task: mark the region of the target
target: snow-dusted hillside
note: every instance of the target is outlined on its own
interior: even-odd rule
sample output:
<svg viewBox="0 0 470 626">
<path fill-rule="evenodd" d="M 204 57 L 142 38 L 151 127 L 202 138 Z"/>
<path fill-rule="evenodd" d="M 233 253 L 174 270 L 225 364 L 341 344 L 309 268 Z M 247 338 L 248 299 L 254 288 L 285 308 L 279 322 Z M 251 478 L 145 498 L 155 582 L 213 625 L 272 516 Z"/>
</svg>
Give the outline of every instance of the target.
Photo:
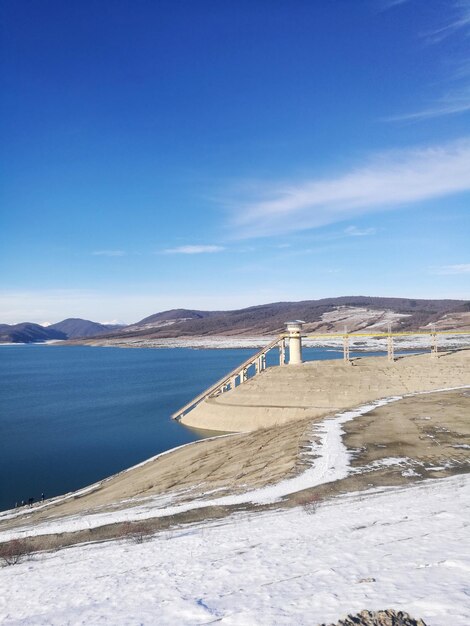
<svg viewBox="0 0 470 626">
<path fill-rule="evenodd" d="M 347 613 L 363 609 L 398 608 L 423 618 L 429 626 L 467 626 L 470 622 L 470 553 L 468 547 L 468 521 L 470 517 L 470 476 L 463 475 L 438 481 L 430 481 L 406 488 L 388 488 L 376 493 L 348 495 L 317 507 L 312 514 L 301 508 L 235 515 L 225 520 L 163 532 L 140 544 L 127 540 L 69 548 L 54 553 L 35 556 L 32 560 L 0 570 L 0 586 L 9 592 L 0 594 L 0 622 L 5 625 L 126 624 L 190 625 L 219 623 L 229 625 L 312 625 L 335 620 Z"/>
</svg>

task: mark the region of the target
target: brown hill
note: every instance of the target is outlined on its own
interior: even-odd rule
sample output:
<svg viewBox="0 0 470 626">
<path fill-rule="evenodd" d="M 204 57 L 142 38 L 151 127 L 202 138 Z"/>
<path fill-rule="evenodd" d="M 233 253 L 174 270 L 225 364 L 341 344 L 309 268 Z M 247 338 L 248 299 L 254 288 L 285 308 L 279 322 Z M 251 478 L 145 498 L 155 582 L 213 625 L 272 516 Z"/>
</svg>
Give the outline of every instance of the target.
<svg viewBox="0 0 470 626">
<path fill-rule="evenodd" d="M 279 302 L 230 311 L 199 311 L 180 309 L 157 313 L 119 331 L 100 336 L 100 340 L 131 338 L 160 338 L 223 335 L 268 335 L 282 332 L 286 321 L 292 319 L 300 319 L 306 322 L 305 330 L 309 332 L 343 332 L 345 325 L 350 332 L 362 330 L 386 330 L 390 323 L 393 330 L 415 330 L 435 324 L 442 328 L 470 328 L 470 302 L 459 300 L 436 300 L 389 298 L 379 298 L 360 296 L 347 296 L 343 297 L 295 302 Z"/>
</svg>

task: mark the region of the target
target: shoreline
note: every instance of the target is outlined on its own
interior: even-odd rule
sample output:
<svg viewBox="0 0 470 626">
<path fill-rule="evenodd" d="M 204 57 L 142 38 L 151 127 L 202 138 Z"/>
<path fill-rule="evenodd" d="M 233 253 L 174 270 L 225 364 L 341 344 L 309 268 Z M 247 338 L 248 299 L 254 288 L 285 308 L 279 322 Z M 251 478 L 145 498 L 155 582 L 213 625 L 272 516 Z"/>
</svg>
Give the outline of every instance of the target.
<svg viewBox="0 0 470 626">
<path fill-rule="evenodd" d="M 17 346 L 75 346 L 162 349 L 178 348 L 199 349 L 256 349 L 263 348 L 278 335 L 248 335 L 242 336 L 214 335 L 212 336 L 200 336 L 144 339 L 128 339 L 124 338 L 109 340 L 95 337 L 72 340 L 50 340 L 42 342 L 14 343 L 0 343 L 0 347 Z M 383 337 L 376 339 L 372 336 L 368 338 L 358 336 L 355 340 L 353 332 L 350 337 L 350 348 L 356 352 L 387 352 L 387 338 Z M 413 336 L 394 339 L 395 351 L 430 350 L 430 338 L 426 335 L 420 336 Z M 456 334 L 438 336 L 438 350 L 443 351 L 450 349 L 461 349 L 470 348 L 470 330 L 468 335 Z M 307 348 L 315 348 L 343 352 L 343 341 L 341 337 L 328 339 L 323 337 L 319 339 L 303 339 L 303 346 Z"/>
<path fill-rule="evenodd" d="M 314 491 L 321 501 L 346 493 L 396 486 L 468 472 L 470 445 L 461 443 L 470 433 L 468 424 L 464 423 L 470 401 L 469 385 L 459 388 L 412 393 L 402 397 L 386 398 L 321 419 L 303 421 L 250 433 L 223 435 L 187 444 L 160 454 L 77 492 L 72 492 L 25 511 L 11 510 L 0 515 L 0 542 L 13 538 L 50 535 L 64 539 L 64 532 L 74 544 L 92 530 L 98 537 L 123 523 L 145 521 L 155 524 L 194 521 L 227 514 L 240 509 L 279 506 L 291 506 L 302 502 L 302 493 Z M 407 432 L 408 446 L 405 450 L 396 440 Z M 264 448 L 262 468 L 253 452 Z M 436 447 L 438 438 L 448 437 L 454 432 L 453 439 Z M 386 431 L 375 430 L 376 423 L 386 424 Z M 420 417 L 420 406 L 424 406 L 428 416 Z M 443 416 L 442 403 L 448 407 L 447 417 Z M 149 479 L 156 485 L 148 490 Z M 369 432 L 372 439 L 364 446 Z M 198 474 L 191 470 L 197 464 Z"/>
<path fill-rule="evenodd" d="M 291 507 L 304 503 L 330 500 L 347 493 L 367 491 L 470 472 L 470 425 L 467 418 L 470 407 L 470 350 L 455 353 L 446 353 L 434 358 L 424 355 L 401 358 L 395 364 L 373 358 L 362 358 L 349 365 L 336 361 L 318 361 L 290 367 L 273 367 L 211 402 L 220 425 L 223 408 L 233 411 L 238 420 L 248 416 L 249 429 L 224 426 L 224 433 L 167 450 L 91 485 L 26 509 L 10 510 L 0 514 L 0 542 L 25 537 L 41 546 L 45 535 L 50 548 L 118 537 L 129 524 L 145 523 L 155 530 L 217 518 L 224 518 L 238 511 Z M 254 409 L 268 418 L 265 424 L 254 418 Z M 321 402 L 313 403 L 322 387 L 325 394 Z M 284 406 L 275 408 L 280 397 Z M 277 409 L 285 413 L 281 421 Z"/>
</svg>

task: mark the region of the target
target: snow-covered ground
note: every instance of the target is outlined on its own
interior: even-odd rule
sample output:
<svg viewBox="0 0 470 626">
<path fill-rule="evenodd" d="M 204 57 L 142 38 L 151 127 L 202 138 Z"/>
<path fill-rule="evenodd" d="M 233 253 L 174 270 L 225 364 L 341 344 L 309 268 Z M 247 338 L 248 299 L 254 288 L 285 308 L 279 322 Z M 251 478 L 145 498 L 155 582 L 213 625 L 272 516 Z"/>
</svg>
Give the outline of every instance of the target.
<svg viewBox="0 0 470 626">
<path fill-rule="evenodd" d="M 237 513 L 225 519 L 162 531 L 139 545 L 130 539 L 83 545 L 33 556 L 31 560 L 0 569 L 0 588 L 9 592 L 0 594 L 0 623 L 5 625 L 122 624 L 194 625 L 218 623 L 233 626 L 311 625 L 335 621 L 346 614 L 366 609 L 396 608 L 424 619 L 428 626 L 468 626 L 470 622 L 470 474 L 430 481 L 399 488 L 376 488 L 366 492 L 344 495 L 311 507 Z M 261 489 L 236 495 L 208 494 L 206 500 L 196 499 L 178 503 L 178 493 L 149 499 L 129 509 L 46 522 L 35 528 L 24 529 L 25 535 L 73 530 L 123 520 L 162 516 L 210 504 L 274 503 L 285 494 L 346 477 L 351 471 L 350 455 L 342 441 L 342 424 L 378 406 L 400 399 L 396 396 L 342 412 L 316 426 L 312 434 L 311 463 L 301 475 Z M 413 471 L 408 458 L 387 458 L 382 462 Z M 19 529 L 2 533 L 0 541 L 23 534 Z"/>
<path fill-rule="evenodd" d="M 376 331 L 386 331 L 389 324 L 393 325 L 406 318 L 410 317 L 410 314 L 404 314 L 396 313 L 390 310 L 370 309 L 366 307 L 349 306 L 339 306 L 330 311 L 323 313 L 319 321 L 308 324 L 313 332 L 325 332 L 320 329 L 325 328 L 335 328 L 337 332 L 341 332 L 345 326 L 351 331 L 363 330 L 363 332 Z M 332 332 L 328 329 L 326 332 Z"/>
<path fill-rule="evenodd" d="M 364 609 L 397 608 L 423 618 L 429 626 L 468 626 L 470 622 L 470 554 L 469 550 L 470 476 L 463 475 L 403 488 L 388 488 L 376 493 L 348 495 L 318 506 L 312 514 L 300 507 L 289 510 L 239 514 L 224 520 L 163 532 L 140 544 L 127 540 L 68 548 L 0 569 L 0 622 L 5 625 L 126 624 L 190 625 L 218 623 L 232 626 L 313 625 L 336 620 L 347 613 Z"/>
</svg>

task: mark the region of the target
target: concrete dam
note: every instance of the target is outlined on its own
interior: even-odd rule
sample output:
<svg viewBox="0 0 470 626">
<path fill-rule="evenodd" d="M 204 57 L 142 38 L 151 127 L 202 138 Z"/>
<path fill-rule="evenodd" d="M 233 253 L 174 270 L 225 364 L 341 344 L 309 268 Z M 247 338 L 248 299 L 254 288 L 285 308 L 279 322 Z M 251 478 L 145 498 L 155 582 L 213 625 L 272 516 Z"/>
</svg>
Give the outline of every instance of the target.
<svg viewBox="0 0 470 626">
<path fill-rule="evenodd" d="M 437 352 L 437 332 L 419 333 L 377 333 L 369 336 L 387 338 L 387 357 L 363 357 L 351 360 L 349 356 L 349 339 L 357 335 L 343 334 L 344 360 L 302 362 L 302 321 L 287 323 L 287 332 L 269 344 L 262 350 L 174 414 L 174 418 L 191 427 L 226 432 L 246 432 L 310 418 L 315 419 L 338 411 L 381 398 L 470 385 L 470 349 Z M 395 357 L 393 337 L 406 335 L 430 335 L 430 353 Z M 271 349 L 279 349 L 279 366 L 266 368 L 265 354 Z M 253 370 L 253 377 L 248 377 L 249 367 Z M 459 333 L 469 337 L 470 333 Z"/>
</svg>

